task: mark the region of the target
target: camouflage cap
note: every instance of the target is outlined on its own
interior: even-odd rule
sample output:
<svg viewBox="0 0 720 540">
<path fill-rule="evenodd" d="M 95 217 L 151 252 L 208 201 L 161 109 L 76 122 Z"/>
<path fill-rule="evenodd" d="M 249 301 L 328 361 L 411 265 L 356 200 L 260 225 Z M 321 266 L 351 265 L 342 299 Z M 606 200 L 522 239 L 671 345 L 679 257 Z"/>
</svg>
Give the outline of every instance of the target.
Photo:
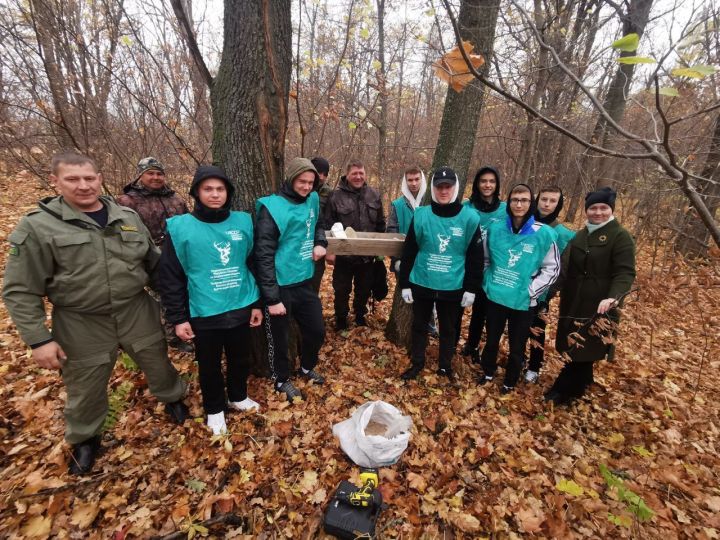
<svg viewBox="0 0 720 540">
<path fill-rule="evenodd" d="M 160 161 L 153 157 L 145 157 L 138 162 L 136 172 L 136 180 L 139 179 L 142 174 L 149 170 L 154 169 L 165 172 L 163 165 Z"/>
</svg>

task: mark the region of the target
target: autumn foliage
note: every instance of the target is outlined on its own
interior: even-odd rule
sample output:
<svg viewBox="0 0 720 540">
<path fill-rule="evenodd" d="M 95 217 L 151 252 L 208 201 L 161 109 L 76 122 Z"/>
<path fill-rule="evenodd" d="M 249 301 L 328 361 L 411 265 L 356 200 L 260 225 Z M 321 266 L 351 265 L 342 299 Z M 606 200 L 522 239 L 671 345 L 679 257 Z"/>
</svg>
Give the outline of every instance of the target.
<svg viewBox="0 0 720 540">
<path fill-rule="evenodd" d="M 408 365 L 407 355 L 382 337 L 390 302 L 381 303 L 369 318 L 370 326 L 337 335 L 328 323 L 328 338 L 319 363 L 329 382 L 321 388 L 299 384 L 309 399 L 291 406 L 272 390 L 269 380 L 250 378 L 250 395 L 262 405 L 261 413 L 235 413 L 228 417 L 229 436 L 212 439 L 203 423 L 196 369 L 190 356 L 173 353 L 173 360 L 191 384 L 188 401 L 196 419 L 178 428 L 167 422 L 161 406 L 150 396 L 142 375 L 126 362 L 118 363 L 110 387 L 119 405 L 115 424 L 104 433 L 102 454 L 91 477 L 76 479 L 66 475 L 69 448 L 63 441 L 63 387 L 56 373 L 35 368 L 5 311 L 0 305 L 0 528 L 3 537 L 181 538 L 206 535 L 231 538 L 322 537 L 322 515 L 335 487 L 344 479 L 358 480 L 358 470 L 344 455 L 330 433 L 333 424 L 348 417 L 354 408 L 368 400 L 383 399 L 411 415 L 415 426 L 408 450 L 397 465 L 382 469 L 380 487 L 388 507 L 378 524 L 381 538 L 509 538 L 718 538 L 720 530 L 718 370 L 720 366 L 720 275 L 716 266 L 688 267 L 669 257 L 652 259 L 651 249 L 640 246 L 638 292 L 627 300 L 616 361 L 599 365 L 591 395 L 570 409 L 553 409 L 542 402 L 542 393 L 561 366 L 557 353 L 548 345 L 548 364 L 538 385 L 521 385 L 515 393 L 501 398 L 498 387 L 477 387 L 477 368 L 459 356 L 453 361 L 458 379 L 450 386 L 434 374 L 437 343 L 432 341 L 427 369 L 417 382 L 402 383 L 397 375 Z M 0 180 L 0 239 L 4 241 L 18 220 L 44 193 L 25 176 Z M 321 290 L 326 322 L 332 322 L 329 274 Z"/>
</svg>

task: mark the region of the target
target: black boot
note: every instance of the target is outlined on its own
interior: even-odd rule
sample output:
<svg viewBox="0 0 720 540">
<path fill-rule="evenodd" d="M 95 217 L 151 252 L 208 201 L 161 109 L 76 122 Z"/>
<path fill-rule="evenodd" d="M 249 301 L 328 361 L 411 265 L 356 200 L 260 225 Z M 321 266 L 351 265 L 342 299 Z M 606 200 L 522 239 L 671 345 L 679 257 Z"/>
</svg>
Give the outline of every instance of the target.
<svg viewBox="0 0 720 540">
<path fill-rule="evenodd" d="M 401 374 L 401 380 L 410 380 L 414 379 L 419 375 L 423 368 L 423 365 L 413 364 L 410 368 Z"/>
<path fill-rule="evenodd" d="M 73 445 L 71 460 L 68 471 L 72 475 L 84 475 L 90 473 L 100 449 L 100 436 L 95 436 L 83 442 Z"/>
<path fill-rule="evenodd" d="M 165 409 L 167 413 L 170 417 L 172 422 L 181 426 L 189 416 L 189 409 L 183 401 L 179 400 L 174 402 L 165 404 Z"/>
<path fill-rule="evenodd" d="M 368 326 L 364 314 L 356 314 L 355 319 L 356 326 L 360 327 L 364 327 Z"/>
</svg>

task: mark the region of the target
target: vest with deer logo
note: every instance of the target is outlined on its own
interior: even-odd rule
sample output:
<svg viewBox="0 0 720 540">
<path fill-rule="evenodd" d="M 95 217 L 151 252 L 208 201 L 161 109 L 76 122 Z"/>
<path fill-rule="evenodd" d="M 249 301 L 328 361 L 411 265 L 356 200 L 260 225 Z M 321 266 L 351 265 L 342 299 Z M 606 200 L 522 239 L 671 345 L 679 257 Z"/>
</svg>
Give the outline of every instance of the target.
<svg viewBox="0 0 720 540">
<path fill-rule="evenodd" d="M 543 259 L 558 236 L 549 225 L 543 225 L 536 231 L 530 222 L 518 233 L 513 232 L 508 217 L 504 220 L 491 223 L 487 231 L 486 244 L 490 264 L 485 269 L 483 280 L 483 288 L 488 298 L 494 302 L 515 310 L 527 310 L 530 306 L 529 286 L 541 267 Z"/>
<path fill-rule="evenodd" d="M 292 203 L 285 198 L 276 194 L 258 199 L 256 206 L 258 212 L 261 206 L 265 206 L 275 222 L 280 233 L 277 250 L 275 254 L 275 266 L 276 278 L 279 286 L 286 286 L 300 283 L 313 277 L 315 268 L 312 256 L 314 244 L 315 230 L 319 215 L 319 198 L 317 192 L 312 192 L 302 204 Z"/>
<path fill-rule="evenodd" d="M 414 229 L 418 247 L 418 253 L 410 275 L 410 282 L 434 290 L 449 291 L 461 289 L 463 285 L 466 253 L 470 242 L 479 224 L 479 218 L 476 212 L 466 207 L 462 207 L 461 211 L 453 217 L 440 217 L 433 213 L 431 206 L 417 208 L 414 214 Z"/>
<path fill-rule="evenodd" d="M 259 291 L 254 278 L 248 269 L 246 261 L 253 248 L 253 228 L 251 216 L 244 212 L 232 211 L 227 219 L 218 223 L 210 223 L 201 221 L 191 214 L 172 217 L 167 222 L 167 229 L 172 239 L 178 259 L 187 277 L 190 314 L 191 318 L 211 316 L 247 307 L 259 299 Z"/>
</svg>

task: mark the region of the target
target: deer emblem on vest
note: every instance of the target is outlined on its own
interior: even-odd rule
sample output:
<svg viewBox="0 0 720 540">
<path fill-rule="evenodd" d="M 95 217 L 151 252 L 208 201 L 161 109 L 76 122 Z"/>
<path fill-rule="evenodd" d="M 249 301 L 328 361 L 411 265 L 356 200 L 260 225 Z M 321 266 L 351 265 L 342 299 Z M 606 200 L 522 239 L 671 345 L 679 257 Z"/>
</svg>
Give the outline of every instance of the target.
<svg viewBox="0 0 720 540">
<path fill-rule="evenodd" d="M 226 242 L 222 243 L 214 242 L 213 244 L 215 248 L 220 254 L 220 260 L 223 265 L 227 265 L 229 263 L 231 250 L 231 246 L 230 242 Z"/>
<path fill-rule="evenodd" d="M 508 267 L 510 267 L 511 268 L 515 266 L 520 259 L 522 255 L 522 251 L 512 250 L 514 249 L 509 249 L 508 251 L 510 255 L 510 257 L 508 261 Z"/>
<path fill-rule="evenodd" d="M 438 234 L 437 236 L 439 240 L 439 252 L 443 254 L 446 250 L 448 246 L 451 237 L 450 235 L 446 235 Z"/>
</svg>

